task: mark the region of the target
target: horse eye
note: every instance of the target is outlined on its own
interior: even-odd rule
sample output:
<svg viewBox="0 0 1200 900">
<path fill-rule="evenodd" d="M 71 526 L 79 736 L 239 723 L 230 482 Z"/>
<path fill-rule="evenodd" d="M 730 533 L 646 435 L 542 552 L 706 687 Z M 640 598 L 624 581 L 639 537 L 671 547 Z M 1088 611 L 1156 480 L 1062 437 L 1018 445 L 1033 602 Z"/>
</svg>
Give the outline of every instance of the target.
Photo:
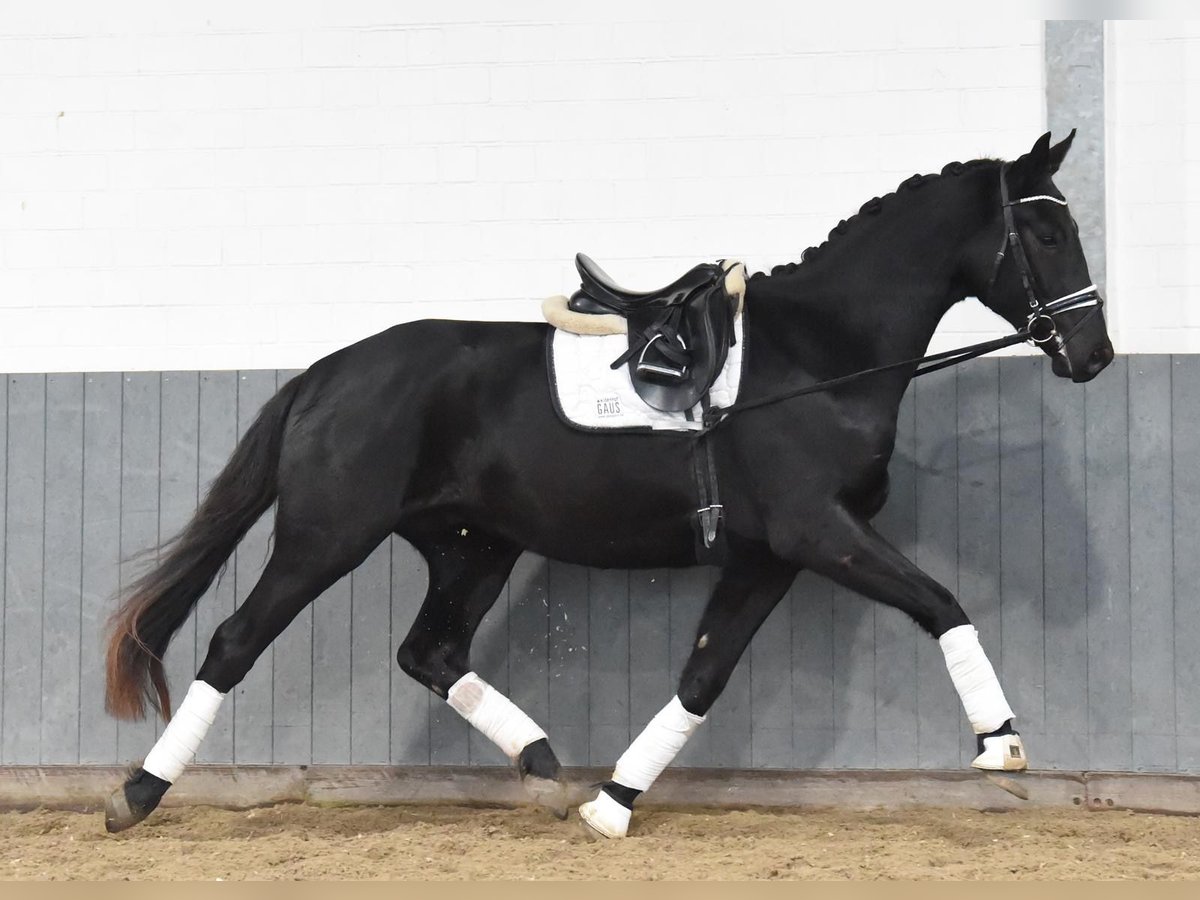
<svg viewBox="0 0 1200 900">
<path fill-rule="evenodd" d="M 1039 235 L 1039 240 L 1044 246 L 1051 247 L 1056 247 L 1058 244 L 1057 238 L 1053 235 Z"/>
</svg>

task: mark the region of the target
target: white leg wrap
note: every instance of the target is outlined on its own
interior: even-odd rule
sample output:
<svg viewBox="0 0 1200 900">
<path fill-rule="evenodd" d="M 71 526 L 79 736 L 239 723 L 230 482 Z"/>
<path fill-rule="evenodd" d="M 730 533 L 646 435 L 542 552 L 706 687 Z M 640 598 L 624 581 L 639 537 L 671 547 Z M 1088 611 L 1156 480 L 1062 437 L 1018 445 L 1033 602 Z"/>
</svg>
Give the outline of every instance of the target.
<svg viewBox="0 0 1200 900">
<path fill-rule="evenodd" d="M 546 738 L 546 733 L 531 719 L 506 697 L 473 672 L 469 672 L 457 681 L 448 692 L 447 701 L 451 707 L 500 748 L 514 763 L 524 748 L 535 741 Z"/>
<path fill-rule="evenodd" d="M 191 763 L 200 744 L 214 720 L 224 696 L 205 682 L 197 680 L 192 683 L 183 702 L 144 761 L 142 769 L 172 784 L 181 775 L 187 765 Z"/>
<path fill-rule="evenodd" d="M 993 668 L 981 646 L 974 626 L 967 624 L 950 629 L 939 638 L 951 679 L 960 697 L 975 734 L 985 734 L 995 730 L 1015 715 L 1006 700 Z"/>
<path fill-rule="evenodd" d="M 624 786 L 641 791 L 647 790 L 666 767 L 670 764 L 705 718 L 688 712 L 676 696 L 652 719 L 617 762 L 612 780 Z M 579 810 L 581 816 L 593 829 L 606 837 L 625 837 L 632 812 L 602 790 L 595 800 L 582 804 Z"/>
<path fill-rule="evenodd" d="M 616 763 L 613 780 L 622 785 L 641 791 L 647 790 L 662 771 L 670 764 L 705 718 L 688 712 L 676 696 L 656 715 L 634 741 Z"/>
</svg>

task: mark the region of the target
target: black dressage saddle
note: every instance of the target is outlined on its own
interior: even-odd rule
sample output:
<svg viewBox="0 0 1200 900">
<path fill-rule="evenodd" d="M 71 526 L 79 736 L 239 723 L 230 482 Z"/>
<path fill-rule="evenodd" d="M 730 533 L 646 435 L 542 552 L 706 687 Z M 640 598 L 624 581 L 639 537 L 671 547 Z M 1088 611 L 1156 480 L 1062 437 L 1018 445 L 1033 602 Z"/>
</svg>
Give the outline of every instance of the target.
<svg viewBox="0 0 1200 900">
<path fill-rule="evenodd" d="M 664 288 L 638 293 L 618 286 L 590 257 L 578 252 L 575 263 L 581 279 L 581 288 L 568 300 L 568 308 L 578 313 L 615 314 L 626 319 L 628 327 L 628 350 L 612 363 L 613 370 L 627 364 L 635 390 L 648 405 L 663 411 L 678 412 L 692 409 L 706 394 L 723 367 L 730 347 L 735 341 L 734 323 L 738 299 L 726 292 L 724 268 L 719 264 L 699 264 Z"/>
</svg>

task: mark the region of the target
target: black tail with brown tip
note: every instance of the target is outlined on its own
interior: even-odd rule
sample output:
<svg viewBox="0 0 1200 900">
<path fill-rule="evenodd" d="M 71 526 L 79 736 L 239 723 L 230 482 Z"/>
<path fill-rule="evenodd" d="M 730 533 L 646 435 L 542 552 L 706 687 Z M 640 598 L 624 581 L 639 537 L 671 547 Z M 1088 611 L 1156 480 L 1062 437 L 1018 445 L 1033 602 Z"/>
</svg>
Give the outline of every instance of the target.
<svg viewBox="0 0 1200 900">
<path fill-rule="evenodd" d="M 210 487 L 203 502 L 187 526 L 160 548 L 161 559 L 155 568 L 127 587 L 120 605 L 111 618 L 106 667 L 106 710 L 117 718 L 134 719 L 145 717 L 147 702 L 167 720 L 171 715 L 170 697 L 162 661 L 166 647 L 247 531 L 277 498 L 277 472 L 284 425 L 303 376 L 292 379 L 268 401 L 236 447 L 232 457 Z"/>
</svg>

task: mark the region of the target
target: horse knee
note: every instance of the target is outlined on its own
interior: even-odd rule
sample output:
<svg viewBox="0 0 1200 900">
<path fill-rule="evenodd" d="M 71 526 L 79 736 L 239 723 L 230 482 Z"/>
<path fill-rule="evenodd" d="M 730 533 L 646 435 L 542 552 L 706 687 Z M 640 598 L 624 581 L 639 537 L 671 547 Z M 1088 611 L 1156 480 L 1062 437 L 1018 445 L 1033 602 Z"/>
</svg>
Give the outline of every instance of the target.
<svg viewBox="0 0 1200 900">
<path fill-rule="evenodd" d="M 714 671 L 703 671 L 689 672 L 685 671 L 681 679 L 678 691 L 678 697 L 686 711 L 698 716 L 705 716 L 727 684 L 727 678 Z"/>
</svg>

